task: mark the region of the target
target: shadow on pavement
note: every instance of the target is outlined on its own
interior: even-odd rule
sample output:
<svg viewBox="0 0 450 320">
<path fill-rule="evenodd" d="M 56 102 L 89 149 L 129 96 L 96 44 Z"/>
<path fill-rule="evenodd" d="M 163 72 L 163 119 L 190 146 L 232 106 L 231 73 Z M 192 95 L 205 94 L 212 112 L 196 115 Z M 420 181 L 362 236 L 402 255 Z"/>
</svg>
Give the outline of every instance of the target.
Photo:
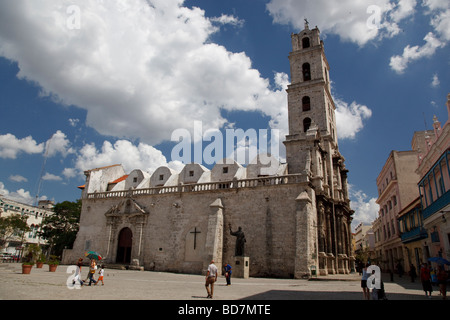
<svg viewBox="0 0 450 320">
<path fill-rule="evenodd" d="M 300 291 L 277 290 L 272 290 L 250 296 L 240 300 L 363 300 L 362 296 L 362 292 L 336 292 L 328 291 L 314 292 L 306 291 L 298 292 Z M 417 295 L 411 294 L 387 293 L 388 300 L 423 300 L 423 297 Z"/>
</svg>

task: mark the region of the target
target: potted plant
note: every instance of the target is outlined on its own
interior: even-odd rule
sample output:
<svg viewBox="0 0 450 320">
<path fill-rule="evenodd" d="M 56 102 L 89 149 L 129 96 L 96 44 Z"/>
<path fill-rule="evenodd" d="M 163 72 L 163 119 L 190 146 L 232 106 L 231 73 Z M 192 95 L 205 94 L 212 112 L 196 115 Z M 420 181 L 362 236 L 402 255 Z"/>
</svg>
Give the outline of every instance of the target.
<svg viewBox="0 0 450 320">
<path fill-rule="evenodd" d="M 49 272 L 55 272 L 57 267 L 59 264 L 59 260 L 57 256 L 52 255 L 48 261 L 49 268 Z"/>
<path fill-rule="evenodd" d="M 22 260 L 22 273 L 25 274 L 30 274 L 33 265 L 34 265 L 36 258 L 37 254 L 41 252 L 40 247 L 35 244 L 31 244 L 27 246 L 25 254 Z"/>
<path fill-rule="evenodd" d="M 30 274 L 31 270 L 33 266 L 33 262 L 27 261 L 22 263 L 22 274 Z"/>
<path fill-rule="evenodd" d="M 45 255 L 42 252 L 37 259 L 36 264 L 37 268 L 42 268 L 43 266 L 43 265 L 46 261 Z"/>
</svg>

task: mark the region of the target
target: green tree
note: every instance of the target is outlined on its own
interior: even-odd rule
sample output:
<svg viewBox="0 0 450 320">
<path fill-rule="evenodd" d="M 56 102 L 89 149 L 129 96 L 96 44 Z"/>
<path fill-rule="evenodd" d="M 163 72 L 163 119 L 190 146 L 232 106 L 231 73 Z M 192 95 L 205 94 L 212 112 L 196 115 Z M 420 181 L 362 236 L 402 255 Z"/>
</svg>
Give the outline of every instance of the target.
<svg viewBox="0 0 450 320">
<path fill-rule="evenodd" d="M 54 208 L 54 214 L 45 217 L 42 222 L 40 236 L 48 241 L 51 249 L 51 253 L 57 256 L 61 256 L 64 248 L 72 248 L 74 242 L 79 228 L 79 223 L 81 211 L 81 200 L 77 200 L 76 202 L 65 201 L 61 203 L 56 204 Z"/>
<path fill-rule="evenodd" d="M 31 231 L 27 223 L 27 216 L 22 216 L 18 214 L 14 214 L 6 217 L 0 217 L 0 248 L 2 248 L 11 240 L 17 237 L 19 237 L 23 243 L 23 237 L 26 232 Z"/>
</svg>

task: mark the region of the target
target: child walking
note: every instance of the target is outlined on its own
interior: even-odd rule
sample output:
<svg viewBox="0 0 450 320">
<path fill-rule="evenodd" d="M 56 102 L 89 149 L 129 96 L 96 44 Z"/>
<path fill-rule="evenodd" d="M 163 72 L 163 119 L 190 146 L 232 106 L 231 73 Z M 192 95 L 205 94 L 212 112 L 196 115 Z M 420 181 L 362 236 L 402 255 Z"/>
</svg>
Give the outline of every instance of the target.
<svg viewBox="0 0 450 320">
<path fill-rule="evenodd" d="M 97 285 L 101 280 L 103 286 L 104 284 L 103 278 L 104 276 L 104 265 L 101 265 L 99 272 L 99 277 L 96 283 L 94 284 Z"/>
</svg>

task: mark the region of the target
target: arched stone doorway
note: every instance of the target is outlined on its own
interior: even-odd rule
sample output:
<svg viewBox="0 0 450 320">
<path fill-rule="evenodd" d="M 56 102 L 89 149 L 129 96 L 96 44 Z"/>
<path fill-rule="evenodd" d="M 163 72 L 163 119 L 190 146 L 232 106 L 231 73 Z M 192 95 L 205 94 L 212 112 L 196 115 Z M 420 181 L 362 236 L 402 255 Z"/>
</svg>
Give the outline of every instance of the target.
<svg viewBox="0 0 450 320">
<path fill-rule="evenodd" d="M 121 263 L 126 264 L 131 262 L 132 239 L 132 232 L 130 228 L 125 228 L 120 231 L 119 235 L 118 244 L 117 250 L 116 263 Z"/>
</svg>

